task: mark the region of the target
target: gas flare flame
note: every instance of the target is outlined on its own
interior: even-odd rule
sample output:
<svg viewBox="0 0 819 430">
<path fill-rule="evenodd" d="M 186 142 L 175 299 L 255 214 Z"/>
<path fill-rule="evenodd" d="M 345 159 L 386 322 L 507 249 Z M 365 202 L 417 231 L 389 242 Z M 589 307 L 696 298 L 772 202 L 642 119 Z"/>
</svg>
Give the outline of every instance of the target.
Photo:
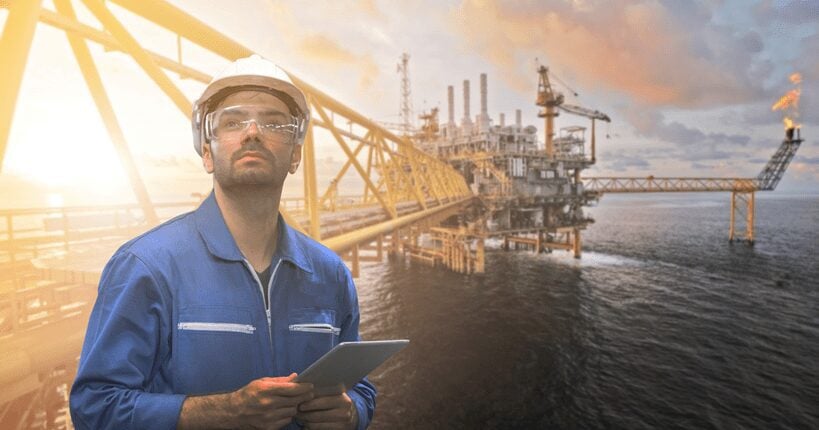
<svg viewBox="0 0 819 430">
<path fill-rule="evenodd" d="M 791 90 L 779 99 L 772 107 L 772 111 L 783 110 L 793 107 L 798 109 L 798 103 L 800 95 L 800 89 Z"/>
<path fill-rule="evenodd" d="M 799 105 L 799 100 L 801 93 L 801 87 L 802 77 L 800 73 L 796 72 L 789 75 L 789 81 L 796 87 L 790 90 L 771 106 L 771 111 L 784 111 L 784 115 L 783 122 L 786 130 L 794 128 L 798 128 L 801 126 L 797 122 L 799 115 L 798 109 Z"/>
</svg>

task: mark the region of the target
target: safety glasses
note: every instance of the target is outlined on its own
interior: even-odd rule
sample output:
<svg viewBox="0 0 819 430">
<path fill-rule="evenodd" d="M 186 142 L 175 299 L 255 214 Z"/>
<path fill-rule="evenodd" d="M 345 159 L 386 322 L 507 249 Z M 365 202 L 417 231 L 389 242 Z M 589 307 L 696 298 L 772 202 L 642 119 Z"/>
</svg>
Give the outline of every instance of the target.
<svg viewBox="0 0 819 430">
<path fill-rule="evenodd" d="M 206 115 L 205 122 L 206 137 L 210 140 L 229 140 L 241 138 L 254 123 L 259 134 L 264 139 L 291 143 L 295 142 L 295 137 L 299 129 L 298 119 L 289 113 L 279 111 L 266 106 L 246 105 L 239 105 L 220 108 Z"/>
</svg>

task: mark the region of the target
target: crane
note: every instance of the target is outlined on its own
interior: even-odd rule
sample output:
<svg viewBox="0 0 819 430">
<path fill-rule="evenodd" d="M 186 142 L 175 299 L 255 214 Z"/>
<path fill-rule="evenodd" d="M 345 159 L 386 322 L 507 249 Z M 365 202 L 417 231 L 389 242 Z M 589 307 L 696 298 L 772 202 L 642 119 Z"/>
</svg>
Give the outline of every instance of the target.
<svg viewBox="0 0 819 430">
<path fill-rule="evenodd" d="M 609 116 L 597 110 L 593 110 L 573 105 L 562 104 L 558 107 L 564 111 L 589 118 L 591 121 L 591 162 L 596 163 L 596 144 L 595 121 L 600 120 L 606 122 L 612 122 Z"/>
<path fill-rule="evenodd" d="M 559 115 L 556 108 L 562 104 L 564 100 L 563 94 L 553 91 L 549 79 L 547 67 L 541 65 L 538 69 L 539 79 L 537 96 L 535 104 L 544 108 L 538 113 L 538 117 L 545 118 L 546 128 L 545 134 L 546 150 L 546 154 L 549 158 L 553 157 L 554 118 Z"/>
<path fill-rule="evenodd" d="M 537 70 L 539 75 L 538 91 L 536 101 L 536 105 L 543 108 L 538 114 L 539 117 L 546 118 L 546 153 L 549 158 L 554 157 L 554 148 L 553 144 L 554 132 L 554 117 L 559 115 L 558 109 L 569 113 L 586 117 L 592 120 L 592 124 L 591 150 L 592 154 L 591 160 L 593 164 L 596 159 L 595 121 L 599 120 L 607 122 L 611 121 L 609 116 L 597 110 L 588 109 L 580 106 L 564 104 L 565 99 L 563 94 L 553 90 L 549 78 L 549 68 L 541 65 Z M 573 91 L 574 96 L 578 94 Z"/>
</svg>

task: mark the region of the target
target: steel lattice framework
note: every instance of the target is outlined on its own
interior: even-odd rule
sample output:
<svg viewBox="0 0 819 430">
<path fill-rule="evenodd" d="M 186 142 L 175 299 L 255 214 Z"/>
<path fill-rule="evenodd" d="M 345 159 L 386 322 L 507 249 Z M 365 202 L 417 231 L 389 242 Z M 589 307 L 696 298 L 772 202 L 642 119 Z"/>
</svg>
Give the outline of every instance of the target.
<svg viewBox="0 0 819 430">
<path fill-rule="evenodd" d="M 753 245 L 754 239 L 754 217 L 755 191 L 771 191 L 775 189 L 802 142 L 799 129 L 789 128 L 786 132 L 786 137 L 763 169 L 756 178 L 704 178 L 682 177 L 594 177 L 582 178 L 586 192 L 595 194 L 612 193 L 697 192 L 731 192 L 731 202 L 729 232 L 729 240 L 733 241 L 736 237 L 737 223 L 745 221 L 745 233 L 742 238 Z"/>
<path fill-rule="evenodd" d="M 361 196 L 357 196 L 357 206 L 375 205 L 381 208 L 389 223 L 376 230 L 381 234 L 395 228 L 408 225 L 445 210 L 450 211 L 471 199 L 472 194 L 461 175 L 445 163 L 415 148 L 407 138 L 398 136 L 292 74 L 288 73 L 293 82 L 306 94 L 315 121 L 311 123 L 303 150 L 304 202 L 301 213 L 282 212 L 288 222 L 318 240 L 327 239 L 321 235 L 321 215 L 325 208 L 340 209 L 333 198 L 337 196 L 338 183 L 350 167 L 356 171 L 365 185 Z M 187 118 L 191 113 L 191 103 L 165 72 L 169 71 L 206 84 L 212 79 L 209 75 L 144 48 L 108 8 L 103 0 L 81 0 L 103 26 L 102 32 L 77 20 L 70 0 L 54 0 L 56 11 L 41 8 L 40 1 L 0 2 L 9 12 L 0 46 L 0 62 L 9 70 L 0 85 L 7 96 L 0 101 L 0 167 L 5 152 L 17 94 L 36 25 L 38 21 L 65 31 L 86 82 L 103 119 L 139 203 L 149 223 L 155 224 L 159 221 L 127 143 L 86 42 L 91 41 L 102 45 L 107 49 L 127 53 Z M 249 56 L 254 52 L 162 0 L 111 0 L 115 4 L 196 44 L 228 60 Z M 316 168 L 314 131 L 316 127 L 327 130 L 347 157 L 347 161 L 323 193 L 319 193 Z M 351 244 L 362 244 L 375 239 L 373 235 L 348 232 L 347 237 L 325 242 L 339 253 L 350 250 Z M 363 150 L 368 155 L 366 164 L 358 159 Z M 403 210 L 409 203 L 412 210 Z M 408 212 L 415 215 L 407 219 Z"/>
</svg>

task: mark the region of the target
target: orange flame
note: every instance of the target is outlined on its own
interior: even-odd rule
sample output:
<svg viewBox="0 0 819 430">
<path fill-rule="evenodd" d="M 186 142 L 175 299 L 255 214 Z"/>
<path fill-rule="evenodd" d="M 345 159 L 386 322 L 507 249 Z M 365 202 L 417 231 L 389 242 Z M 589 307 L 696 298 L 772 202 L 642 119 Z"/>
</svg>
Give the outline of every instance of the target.
<svg viewBox="0 0 819 430">
<path fill-rule="evenodd" d="M 780 98 L 772 107 L 772 111 L 783 110 L 791 107 L 798 108 L 798 104 L 800 95 L 800 89 L 793 89 Z"/>
<path fill-rule="evenodd" d="M 786 130 L 787 129 L 794 128 L 794 123 L 790 118 L 786 117 L 783 120 L 783 122 Z"/>
<path fill-rule="evenodd" d="M 800 73 L 796 72 L 789 75 L 789 80 L 795 87 L 789 91 L 771 106 L 772 111 L 783 111 L 784 116 L 783 121 L 785 129 L 799 128 L 800 126 L 797 122 L 799 119 L 798 107 L 801 90 L 802 77 Z"/>
</svg>

